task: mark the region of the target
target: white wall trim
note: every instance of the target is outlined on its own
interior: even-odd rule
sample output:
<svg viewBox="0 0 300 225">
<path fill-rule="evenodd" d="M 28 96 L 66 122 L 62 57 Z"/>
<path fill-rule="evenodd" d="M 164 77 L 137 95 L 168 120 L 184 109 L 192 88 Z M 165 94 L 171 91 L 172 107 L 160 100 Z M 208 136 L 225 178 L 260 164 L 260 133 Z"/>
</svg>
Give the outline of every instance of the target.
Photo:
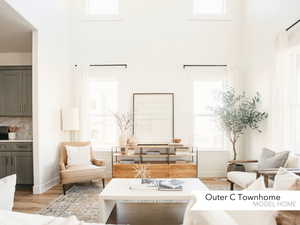
<svg viewBox="0 0 300 225">
<path fill-rule="evenodd" d="M 43 193 L 47 191 L 54 186 L 58 184 L 60 180 L 58 176 L 54 178 L 43 184 L 38 184 L 33 186 L 33 194 L 39 194 Z"/>
</svg>

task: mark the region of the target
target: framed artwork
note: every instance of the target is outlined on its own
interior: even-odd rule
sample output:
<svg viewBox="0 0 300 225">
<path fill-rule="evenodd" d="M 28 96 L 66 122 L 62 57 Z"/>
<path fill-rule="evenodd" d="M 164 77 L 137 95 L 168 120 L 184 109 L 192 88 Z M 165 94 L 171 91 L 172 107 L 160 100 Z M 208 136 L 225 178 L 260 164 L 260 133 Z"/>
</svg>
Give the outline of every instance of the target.
<svg viewBox="0 0 300 225">
<path fill-rule="evenodd" d="M 174 135 L 174 93 L 133 93 L 133 134 L 139 144 L 167 144 L 173 141 Z"/>
</svg>

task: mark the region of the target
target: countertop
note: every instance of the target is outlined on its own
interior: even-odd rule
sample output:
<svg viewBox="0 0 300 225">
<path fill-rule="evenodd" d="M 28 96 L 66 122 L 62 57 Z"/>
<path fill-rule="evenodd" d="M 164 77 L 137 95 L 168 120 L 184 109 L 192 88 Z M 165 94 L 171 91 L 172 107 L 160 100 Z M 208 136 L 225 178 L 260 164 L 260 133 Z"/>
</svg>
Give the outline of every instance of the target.
<svg viewBox="0 0 300 225">
<path fill-rule="evenodd" d="M 24 142 L 22 143 L 27 142 L 33 142 L 33 140 L 21 140 L 18 139 L 14 140 L 0 140 L 0 143 L 13 143 Z"/>
</svg>

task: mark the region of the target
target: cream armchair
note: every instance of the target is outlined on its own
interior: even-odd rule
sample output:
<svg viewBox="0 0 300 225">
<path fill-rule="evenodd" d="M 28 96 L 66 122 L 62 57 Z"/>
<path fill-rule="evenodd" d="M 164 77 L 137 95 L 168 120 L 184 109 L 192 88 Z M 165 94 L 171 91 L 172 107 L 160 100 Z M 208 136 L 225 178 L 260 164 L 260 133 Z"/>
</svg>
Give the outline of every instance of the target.
<svg viewBox="0 0 300 225">
<path fill-rule="evenodd" d="M 85 146 L 90 145 L 90 142 L 65 142 L 61 144 L 60 151 L 60 180 L 63 187 L 64 195 L 66 192 L 66 185 L 68 184 L 86 182 L 101 179 L 102 181 L 103 189 L 105 185 L 105 179 L 104 181 L 105 173 L 105 165 L 104 161 L 95 159 L 94 153 L 91 148 L 91 165 L 85 165 L 71 166 L 67 165 L 68 160 L 67 159 L 67 152 L 65 146 Z"/>
</svg>

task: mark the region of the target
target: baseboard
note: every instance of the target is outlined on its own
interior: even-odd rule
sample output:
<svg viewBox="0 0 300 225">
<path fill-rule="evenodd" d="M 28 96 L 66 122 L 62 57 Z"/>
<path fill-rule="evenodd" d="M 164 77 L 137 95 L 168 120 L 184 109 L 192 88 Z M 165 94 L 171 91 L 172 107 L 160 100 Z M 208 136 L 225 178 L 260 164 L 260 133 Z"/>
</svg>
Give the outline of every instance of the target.
<svg viewBox="0 0 300 225">
<path fill-rule="evenodd" d="M 202 171 L 200 172 L 199 170 L 198 174 L 198 177 L 225 177 L 226 175 L 225 171 L 223 170 L 214 170 L 210 171 Z"/>
<path fill-rule="evenodd" d="M 56 177 L 52 179 L 45 183 L 36 185 L 33 186 L 33 194 L 39 194 L 43 193 L 47 191 L 54 186 L 58 184 L 59 184 L 59 179 L 60 181 L 59 177 Z"/>
</svg>

